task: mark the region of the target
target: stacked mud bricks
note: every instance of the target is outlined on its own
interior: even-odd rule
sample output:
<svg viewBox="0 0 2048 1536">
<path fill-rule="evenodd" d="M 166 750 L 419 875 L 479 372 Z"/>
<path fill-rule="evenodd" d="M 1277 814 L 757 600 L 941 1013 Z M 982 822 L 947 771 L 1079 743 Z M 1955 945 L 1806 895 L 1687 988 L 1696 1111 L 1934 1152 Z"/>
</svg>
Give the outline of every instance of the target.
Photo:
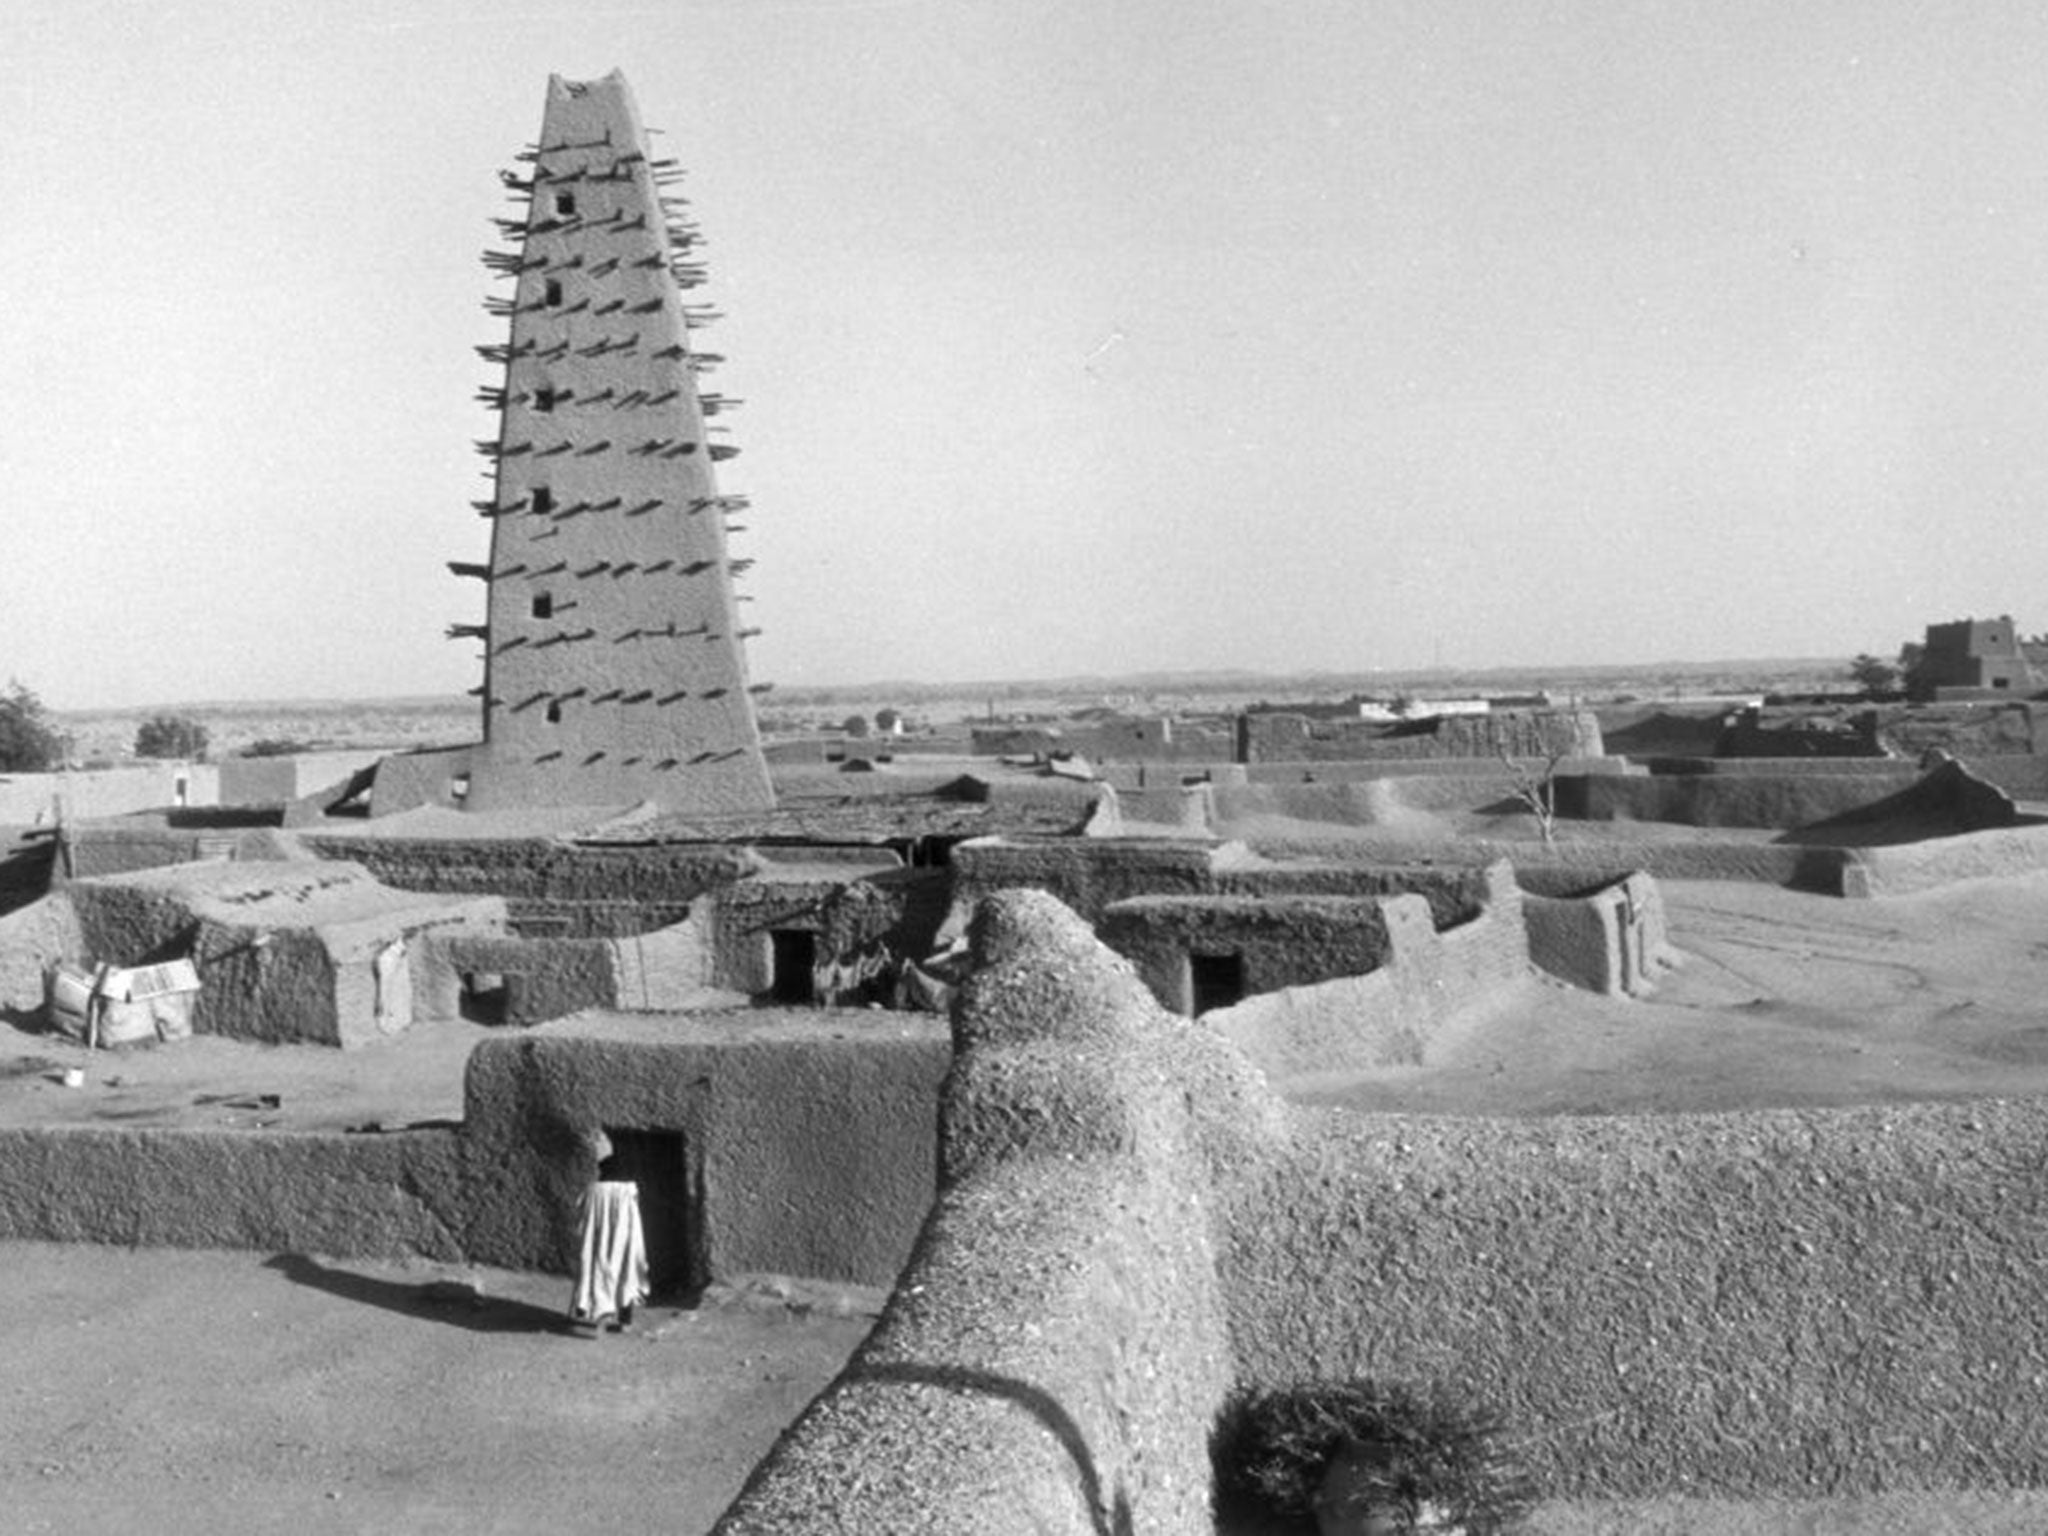
<svg viewBox="0 0 2048 1536">
<path fill-rule="evenodd" d="M 487 622 L 450 631 L 485 643 L 484 745 L 472 760 L 469 808 L 648 801 L 698 812 L 751 813 L 773 804 L 748 683 L 727 532 L 744 499 L 719 494 L 714 463 L 735 452 L 706 421 L 731 403 L 699 388 L 699 376 L 720 359 L 692 348 L 692 332 L 714 316 L 685 297 L 705 276 L 692 253 L 699 237 L 670 189 L 681 172 L 651 155 L 629 88 L 618 73 L 589 83 L 550 79 L 541 138 L 503 178 L 525 215 L 499 224 L 518 249 L 486 253 L 486 265 L 513 282 L 512 298 L 491 305 L 510 319 L 508 342 L 481 349 L 505 374 L 484 396 L 501 414 L 498 440 L 477 445 L 494 464 L 494 496 L 476 507 L 492 524 L 489 564 L 452 567 L 488 582 Z"/>
</svg>

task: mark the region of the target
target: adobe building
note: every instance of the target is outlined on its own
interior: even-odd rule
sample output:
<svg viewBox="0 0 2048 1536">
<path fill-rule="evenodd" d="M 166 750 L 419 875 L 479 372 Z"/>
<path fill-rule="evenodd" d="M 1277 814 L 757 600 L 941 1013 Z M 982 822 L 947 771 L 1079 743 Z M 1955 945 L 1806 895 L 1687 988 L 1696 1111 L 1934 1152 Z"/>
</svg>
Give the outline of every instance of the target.
<svg viewBox="0 0 2048 1536">
<path fill-rule="evenodd" d="M 503 177 L 525 206 L 523 219 L 499 221 L 519 249 L 486 254 L 486 263 L 514 281 L 507 343 L 480 350 L 504 366 L 503 384 L 484 394 L 501 412 L 498 439 L 478 446 L 494 465 L 492 497 L 475 505 L 492 526 L 488 564 L 451 562 L 451 570 L 485 583 L 486 620 L 449 631 L 484 643 L 483 738 L 478 747 L 392 760 L 379 775 L 380 801 L 457 804 L 476 811 L 551 805 L 653 804 L 703 813 L 759 813 L 774 802 L 753 712 L 726 520 L 745 500 L 719 492 L 714 464 L 736 452 L 706 422 L 732 403 L 698 389 L 699 376 L 719 359 L 692 346 L 692 331 L 711 317 L 683 296 L 704 280 L 681 199 L 662 190 L 680 172 L 653 156 L 626 80 L 617 72 L 592 82 L 550 79 L 540 140 L 522 157 L 531 173 Z"/>
<path fill-rule="evenodd" d="M 1981 694 L 2025 695 L 2039 687 L 2041 682 L 2010 614 L 1988 620 L 1969 619 L 1926 626 L 1923 654 L 1915 670 L 1914 694 L 1925 699 L 1956 699 Z"/>
</svg>

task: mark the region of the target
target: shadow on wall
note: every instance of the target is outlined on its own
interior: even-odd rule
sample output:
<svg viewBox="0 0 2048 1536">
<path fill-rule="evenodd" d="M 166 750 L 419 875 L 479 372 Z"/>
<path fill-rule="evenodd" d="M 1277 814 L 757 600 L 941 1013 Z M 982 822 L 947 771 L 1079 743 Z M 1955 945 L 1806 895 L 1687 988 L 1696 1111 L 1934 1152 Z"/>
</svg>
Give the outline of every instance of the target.
<svg viewBox="0 0 2048 1536">
<path fill-rule="evenodd" d="M 1056 1440 L 1070 1460 L 1086 1508 L 1091 1512 L 1094 1530 L 1104 1536 L 1127 1536 L 1134 1529 L 1130 1504 L 1121 1489 L 1112 1501 L 1103 1499 L 1100 1471 L 1079 1425 L 1061 1404 L 1041 1389 L 1018 1379 L 951 1366 L 883 1363 L 860 1372 L 858 1380 L 882 1383 L 891 1382 L 933 1387 L 952 1394 L 1000 1400 L 1014 1404 L 1037 1421 Z"/>
</svg>

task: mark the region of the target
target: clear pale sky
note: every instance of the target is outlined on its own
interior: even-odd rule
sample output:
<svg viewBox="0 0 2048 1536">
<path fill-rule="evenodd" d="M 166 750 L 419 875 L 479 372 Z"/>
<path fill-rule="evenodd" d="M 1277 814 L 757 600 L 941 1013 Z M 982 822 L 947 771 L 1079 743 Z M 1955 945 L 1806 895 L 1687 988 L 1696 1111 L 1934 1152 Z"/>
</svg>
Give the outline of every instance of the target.
<svg viewBox="0 0 2048 1536">
<path fill-rule="evenodd" d="M 509 209 L 495 174 L 538 130 L 546 78 L 625 71 L 664 151 L 681 159 L 709 243 L 720 390 L 742 397 L 725 487 L 749 493 L 754 676 L 788 684 L 1233 666 L 1278 669 L 1613 662 L 1890 651 L 1931 620 L 2006 612 L 2048 630 L 2048 15 L 2034 0 L 1550 3 L 1539 0 L 660 0 L 656 2 L 7 0 L 0 12 L 0 134 L 9 164 L 0 256 L 7 319 L 0 667 L 66 709 L 173 700 L 455 692 L 478 681 L 477 645 L 441 637 L 482 602 L 443 562 L 485 556 L 484 410 L 488 221 Z"/>
</svg>

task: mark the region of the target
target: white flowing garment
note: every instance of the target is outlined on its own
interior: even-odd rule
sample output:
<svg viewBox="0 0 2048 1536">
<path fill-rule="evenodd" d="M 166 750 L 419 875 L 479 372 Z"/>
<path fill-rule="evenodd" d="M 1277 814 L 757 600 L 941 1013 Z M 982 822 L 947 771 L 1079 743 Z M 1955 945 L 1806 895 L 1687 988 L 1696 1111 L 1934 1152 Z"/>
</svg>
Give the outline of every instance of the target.
<svg viewBox="0 0 2048 1536">
<path fill-rule="evenodd" d="M 625 1181 L 603 1181 L 592 1184 L 584 1197 L 579 1268 L 571 1315 L 578 1321 L 602 1320 L 644 1300 L 648 1292 L 648 1274 L 637 1184 Z"/>
</svg>

